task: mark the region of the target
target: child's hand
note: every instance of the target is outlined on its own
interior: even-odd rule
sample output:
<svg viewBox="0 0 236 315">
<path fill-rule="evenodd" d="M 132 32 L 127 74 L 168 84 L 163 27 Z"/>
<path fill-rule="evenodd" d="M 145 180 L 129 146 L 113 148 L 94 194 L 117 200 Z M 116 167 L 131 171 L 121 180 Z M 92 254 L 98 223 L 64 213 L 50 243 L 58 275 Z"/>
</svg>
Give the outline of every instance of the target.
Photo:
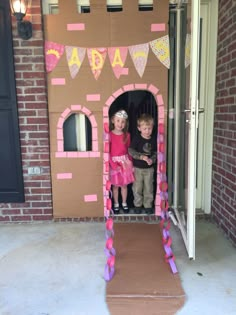
<svg viewBox="0 0 236 315">
<path fill-rule="evenodd" d="M 152 165 L 153 163 L 151 159 L 144 155 L 142 155 L 141 158 L 143 160 L 149 165 Z"/>
<path fill-rule="evenodd" d="M 146 161 L 148 165 L 152 165 L 153 163 L 151 159 L 149 157 L 147 161 Z"/>
</svg>

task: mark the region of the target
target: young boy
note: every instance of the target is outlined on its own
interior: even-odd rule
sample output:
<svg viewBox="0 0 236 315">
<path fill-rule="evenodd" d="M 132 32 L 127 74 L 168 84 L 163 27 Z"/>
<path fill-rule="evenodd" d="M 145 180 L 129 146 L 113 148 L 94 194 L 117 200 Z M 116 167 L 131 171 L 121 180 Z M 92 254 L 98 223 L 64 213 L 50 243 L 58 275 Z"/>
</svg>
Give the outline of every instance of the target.
<svg viewBox="0 0 236 315">
<path fill-rule="evenodd" d="M 154 123 L 152 116 L 148 114 L 142 114 L 140 118 L 138 118 L 137 123 L 137 127 L 140 133 L 133 138 L 130 146 L 128 152 L 132 156 L 133 160 L 134 169 L 135 177 L 135 181 L 132 186 L 134 199 L 135 213 L 139 215 L 142 211 L 142 207 L 144 206 L 146 214 L 153 214 L 153 184 L 154 168 L 153 166 L 156 162 L 157 155 L 156 151 L 157 151 L 156 139 L 152 134 Z"/>
</svg>

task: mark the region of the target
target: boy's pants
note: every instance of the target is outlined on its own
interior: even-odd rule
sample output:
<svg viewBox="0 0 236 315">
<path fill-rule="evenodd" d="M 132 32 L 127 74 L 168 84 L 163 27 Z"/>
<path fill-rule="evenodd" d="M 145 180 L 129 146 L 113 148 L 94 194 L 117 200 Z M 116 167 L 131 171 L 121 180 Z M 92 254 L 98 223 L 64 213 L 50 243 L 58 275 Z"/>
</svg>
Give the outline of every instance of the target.
<svg viewBox="0 0 236 315">
<path fill-rule="evenodd" d="M 153 206 L 153 182 L 154 168 L 152 167 L 150 168 L 143 169 L 139 168 L 134 168 L 135 180 L 132 187 L 134 199 L 134 203 L 135 207 L 140 207 L 144 206 L 144 208 L 152 208 Z"/>
</svg>

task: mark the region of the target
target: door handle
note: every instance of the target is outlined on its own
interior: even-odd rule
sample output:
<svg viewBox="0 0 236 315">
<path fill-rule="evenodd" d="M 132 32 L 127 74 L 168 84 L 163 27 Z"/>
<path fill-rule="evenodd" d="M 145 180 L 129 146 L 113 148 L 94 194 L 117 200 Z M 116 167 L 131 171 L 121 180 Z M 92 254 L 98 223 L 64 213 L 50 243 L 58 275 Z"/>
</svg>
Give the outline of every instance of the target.
<svg viewBox="0 0 236 315">
<path fill-rule="evenodd" d="M 205 109 L 203 108 L 199 108 L 198 111 L 198 113 L 204 113 L 205 111 Z M 191 109 L 186 109 L 181 112 L 183 113 L 187 113 L 191 112 Z"/>
</svg>

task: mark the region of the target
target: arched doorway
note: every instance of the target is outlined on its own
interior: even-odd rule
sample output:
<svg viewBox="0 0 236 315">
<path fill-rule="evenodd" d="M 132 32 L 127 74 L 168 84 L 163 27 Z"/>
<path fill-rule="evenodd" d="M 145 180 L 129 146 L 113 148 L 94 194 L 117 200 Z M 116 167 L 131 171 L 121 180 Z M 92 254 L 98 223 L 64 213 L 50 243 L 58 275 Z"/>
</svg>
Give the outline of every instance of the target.
<svg viewBox="0 0 236 315">
<path fill-rule="evenodd" d="M 153 128 L 154 137 L 157 138 L 157 134 L 158 114 L 157 104 L 156 100 L 154 96 L 150 91 L 146 90 L 140 90 L 136 90 L 128 91 L 121 94 L 112 102 L 109 108 L 108 114 L 110 119 L 112 115 L 120 109 L 124 109 L 128 113 L 129 119 L 129 130 L 131 137 L 131 141 L 135 134 L 139 132 L 137 128 L 137 119 L 144 113 L 148 113 L 153 117 L 154 121 L 154 130 Z M 131 183 L 128 187 L 128 194 L 127 203 L 130 209 L 130 214 L 134 214 L 134 209 L 132 187 Z M 157 180 L 157 176 L 154 176 L 153 183 L 154 181 L 154 200 L 155 200 Z M 157 164 L 154 165 L 155 170 L 154 174 L 158 173 L 157 172 Z M 121 205 L 121 195 L 119 201 Z M 125 214 L 121 210 L 121 215 Z M 141 214 L 145 214 L 144 209 Z M 154 202 L 153 205 L 154 208 Z"/>
</svg>

